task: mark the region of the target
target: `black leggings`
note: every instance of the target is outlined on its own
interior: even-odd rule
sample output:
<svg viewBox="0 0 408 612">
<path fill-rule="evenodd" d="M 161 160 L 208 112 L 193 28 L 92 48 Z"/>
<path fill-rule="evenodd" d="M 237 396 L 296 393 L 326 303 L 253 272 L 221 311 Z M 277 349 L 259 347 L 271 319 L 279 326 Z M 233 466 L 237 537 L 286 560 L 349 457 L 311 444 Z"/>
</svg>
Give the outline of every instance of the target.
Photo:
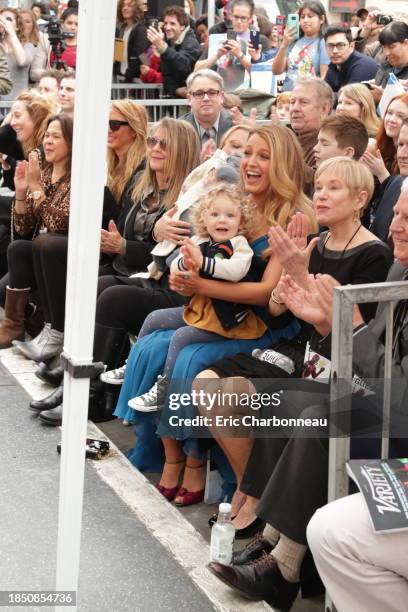
<svg viewBox="0 0 408 612">
<path fill-rule="evenodd" d="M 137 335 L 147 315 L 154 310 L 179 306 L 185 303 L 185 298 L 174 292 L 157 284 L 157 288 L 145 287 L 143 281 L 135 278 L 131 279 L 114 276 L 101 276 L 98 282 L 98 296 L 96 308 L 96 322 L 107 327 L 120 328 Z"/>
<path fill-rule="evenodd" d="M 29 288 L 33 290 L 37 288 L 44 311 L 45 321 L 51 323 L 52 328 L 60 331 L 64 331 L 66 277 L 68 240 L 67 236 L 49 233 L 39 235 L 34 241 L 18 240 L 11 243 L 8 248 L 7 255 L 9 271 L 9 288 Z"/>
</svg>

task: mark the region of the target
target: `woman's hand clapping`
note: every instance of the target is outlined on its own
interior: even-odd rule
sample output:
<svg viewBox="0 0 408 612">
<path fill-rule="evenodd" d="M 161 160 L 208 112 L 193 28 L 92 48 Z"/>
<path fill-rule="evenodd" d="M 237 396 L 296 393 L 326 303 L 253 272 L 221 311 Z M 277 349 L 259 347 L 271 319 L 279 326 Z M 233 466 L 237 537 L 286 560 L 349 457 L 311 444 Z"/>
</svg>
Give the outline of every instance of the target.
<svg viewBox="0 0 408 612">
<path fill-rule="evenodd" d="M 26 197 L 26 195 L 28 188 L 28 161 L 22 161 L 17 164 L 15 172 L 14 180 L 16 196 L 18 199 L 22 199 Z"/>
<path fill-rule="evenodd" d="M 120 254 L 122 250 L 122 237 L 117 228 L 115 221 L 111 220 L 108 227 L 108 231 L 101 229 L 101 242 L 100 249 L 102 253 L 113 254 Z"/>
<path fill-rule="evenodd" d="M 378 178 L 381 183 L 389 177 L 390 175 L 384 163 L 383 159 L 379 150 L 377 149 L 374 154 L 367 149 L 364 153 L 360 160 L 371 172 L 374 176 Z"/>
<path fill-rule="evenodd" d="M 290 274 L 300 286 L 305 287 L 307 282 L 309 260 L 312 252 L 320 238 L 313 238 L 307 246 L 307 236 L 309 232 L 309 224 L 306 216 L 301 213 L 296 213 L 289 224 L 287 233 L 279 226 L 274 226 L 269 229 L 269 244 L 274 254 L 287 274 Z"/>
<path fill-rule="evenodd" d="M 41 178 L 41 172 L 38 153 L 36 151 L 32 151 L 29 155 L 28 162 L 27 179 L 28 177 L 28 189 L 32 192 L 42 189 Z"/>
<path fill-rule="evenodd" d="M 300 287 L 288 274 L 280 280 L 281 285 L 280 298 L 296 317 L 313 325 L 318 332 L 323 336 L 327 335 L 331 331 L 332 325 L 333 299 L 333 288 L 340 286 L 337 280 L 329 275 L 308 276 L 308 288 Z"/>
</svg>

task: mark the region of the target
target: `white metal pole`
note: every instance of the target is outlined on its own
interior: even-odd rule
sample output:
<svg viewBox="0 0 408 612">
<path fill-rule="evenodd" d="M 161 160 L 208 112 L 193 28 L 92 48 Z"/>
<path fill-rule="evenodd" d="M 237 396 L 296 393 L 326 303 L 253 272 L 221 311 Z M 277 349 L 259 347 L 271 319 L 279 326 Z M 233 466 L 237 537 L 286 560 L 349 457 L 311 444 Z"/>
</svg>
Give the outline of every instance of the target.
<svg viewBox="0 0 408 612">
<path fill-rule="evenodd" d="M 208 27 L 209 29 L 214 25 L 215 21 L 215 0 L 208 0 Z"/>
<path fill-rule="evenodd" d="M 80 0 L 76 88 L 70 217 L 64 352 L 75 366 L 92 362 L 96 294 L 104 182 L 109 105 L 116 11 L 117 0 Z M 66 372 L 64 378 L 64 400 L 60 481 L 56 590 L 77 591 L 79 570 L 86 433 L 89 379 L 83 378 L 74 378 Z M 56 610 L 63 612 L 68 608 L 57 606 Z"/>
</svg>

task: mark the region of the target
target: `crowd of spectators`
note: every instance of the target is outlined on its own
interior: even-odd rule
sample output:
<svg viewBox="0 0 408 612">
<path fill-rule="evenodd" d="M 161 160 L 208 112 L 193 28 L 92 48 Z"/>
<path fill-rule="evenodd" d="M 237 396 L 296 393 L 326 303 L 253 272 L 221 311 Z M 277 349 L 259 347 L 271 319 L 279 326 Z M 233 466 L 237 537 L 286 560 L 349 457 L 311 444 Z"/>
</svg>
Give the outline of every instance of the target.
<svg viewBox="0 0 408 612">
<path fill-rule="evenodd" d="M 187 113 L 152 123 L 142 100 L 114 99 L 110 108 L 93 360 L 104 363 L 107 371 L 90 382 L 88 417 L 97 422 L 113 419 L 135 427 L 136 441 L 128 459 L 141 471 L 161 473 L 156 489 L 169 501 L 183 507 L 204 501 L 208 451 L 224 479 L 224 495 L 230 498 L 237 538 L 254 537 L 229 566 L 213 562 L 209 568 L 219 579 L 249 599 L 264 599 L 278 610 L 289 610 L 299 593 L 312 597 L 323 589 L 316 568 L 339 610 L 402 610 L 408 590 L 407 559 L 403 560 L 403 535 L 373 536 L 360 495 L 327 505 L 328 435 L 329 397 L 321 375 L 330 366 L 333 291 L 336 286 L 408 279 L 408 25 L 405 16 L 383 16 L 378 9 L 359 10 L 350 24 L 331 24 L 319 0 L 305 0 L 297 10 L 299 28 L 279 28 L 253 0 L 228 0 L 216 24 L 209 29 L 207 15 L 197 15 L 192 0 L 182 6 L 167 6 L 162 15 L 151 15 L 140 0 L 118 0 L 113 83 L 160 83 L 165 97 L 185 99 Z M 78 2 L 34 2 L 30 10 L 0 9 L 0 97 L 8 103 L 0 129 L 0 303 L 6 311 L 0 326 L 0 348 L 12 347 L 38 364 L 37 377 L 55 388 L 45 399 L 29 403 L 41 422 L 53 427 L 61 424 L 63 415 L 63 368 L 55 363 L 63 349 L 78 21 Z M 353 370 L 363 379 L 379 378 L 384 360 L 384 310 L 371 302 L 353 310 L 354 343 Z M 405 300 L 396 304 L 392 364 L 398 392 L 391 407 L 391 456 L 407 457 L 407 447 L 400 430 L 407 417 L 408 308 Z M 286 395 L 277 406 L 269 405 L 262 417 L 310 418 L 321 424 L 311 436 L 295 428 L 282 428 L 272 436 L 244 426 L 244 419 L 255 413 L 246 399 L 283 388 Z M 363 393 L 352 396 L 351 451 L 354 458 L 380 457 L 380 433 L 362 441 L 357 434 L 382 418 Z M 257 63 L 280 83 L 265 93 L 269 109 L 248 108 L 246 95 Z M 48 27 L 54 16 L 60 20 L 61 35 L 57 45 Z M 169 399 L 176 394 L 191 397 L 176 408 Z M 208 407 L 203 398 L 219 398 Z M 230 424 L 220 428 L 217 415 Z"/>
</svg>

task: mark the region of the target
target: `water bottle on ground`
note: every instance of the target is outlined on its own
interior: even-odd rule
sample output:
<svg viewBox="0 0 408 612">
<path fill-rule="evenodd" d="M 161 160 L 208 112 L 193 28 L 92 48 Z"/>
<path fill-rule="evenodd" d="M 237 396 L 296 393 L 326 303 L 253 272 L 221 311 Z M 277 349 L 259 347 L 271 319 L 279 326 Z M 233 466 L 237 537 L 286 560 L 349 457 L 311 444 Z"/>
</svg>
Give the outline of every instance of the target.
<svg viewBox="0 0 408 612">
<path fill-rule="evenodd" d="M 233 548 L 233 544 L 235 536 L 235 529 L 231 521 L 231 503 L 221 503 L 219 506 L 219 512 L 217 522 L 213 525 L 211 533 L 210 556 L 212 561 L 220 562 L 226 565 L 230 564 L 232 560 Z"/>
</svg>

